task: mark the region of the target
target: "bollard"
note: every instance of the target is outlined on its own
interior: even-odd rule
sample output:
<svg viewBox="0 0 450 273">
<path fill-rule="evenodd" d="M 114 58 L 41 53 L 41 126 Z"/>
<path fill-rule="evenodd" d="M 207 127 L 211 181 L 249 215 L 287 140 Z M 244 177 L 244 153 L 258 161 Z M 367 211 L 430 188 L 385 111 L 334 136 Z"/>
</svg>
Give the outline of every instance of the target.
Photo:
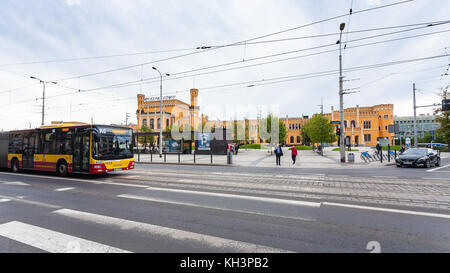
<svg viewBox="0 0 450 273">
<path fill-rule="evenodd" d="M 178 162 L 180 165 L 180 151 L 178 154 Z"/>
<path fill-rule="evenodd" d="M 151 162 L 150 160 L 151 164 L 153 162 L 152 158 L 153 160 L 153 151 L 150 151 L 151 157 Z"/>
<path fill-rule="evenodd" d="M 166 163 L 166 155 L 167 153 L 165 151 L 164 156 L 164 163 Z"/>
<path fill-rule="evenodd" d="M 196 164 L 196 151 L 194 151 L 194 164 Z"/>
<path fill-rule="evenodd" d="M 390 151 L 390 146 L 388 143 L 388 163 L 390 163 L 390 156 L 391 158 Z"/>
<path fill-rule="evenodd" d="M 211 150 L 211 164 L 213 164 L 213 154 Z"/>
<path fill-rule="evenodd" d="M 380 162 L 383 163 L 383 152 L 381 148 L 380 155 Z"/>
</svg>

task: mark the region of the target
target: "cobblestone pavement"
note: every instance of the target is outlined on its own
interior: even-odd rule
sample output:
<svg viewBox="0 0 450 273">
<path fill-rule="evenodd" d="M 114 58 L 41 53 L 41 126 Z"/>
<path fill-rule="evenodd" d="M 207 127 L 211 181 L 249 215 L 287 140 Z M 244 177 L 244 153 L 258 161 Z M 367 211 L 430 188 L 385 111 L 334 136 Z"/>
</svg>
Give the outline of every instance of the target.
<svg viewBox="0 0 450 273">
<path fill-rule="evenodd" d="M 130 180 L 155 186 L 219 192 L 223 192 L 291 199 L 312 199 L 316 201 L 338 201 L 405 206 L 450 210 L 450 179 L 410 179 L 379 177 L 354 177 L 343 175 L 326 175 L 258 174 L 241 172 L 237 173 L 229 172 L 214 172 L 159 169 L 153 165 L 149 167 L 138 167 L 135 171 L 121 175 L 111 175 L 112 180 Z"/>
</svg>

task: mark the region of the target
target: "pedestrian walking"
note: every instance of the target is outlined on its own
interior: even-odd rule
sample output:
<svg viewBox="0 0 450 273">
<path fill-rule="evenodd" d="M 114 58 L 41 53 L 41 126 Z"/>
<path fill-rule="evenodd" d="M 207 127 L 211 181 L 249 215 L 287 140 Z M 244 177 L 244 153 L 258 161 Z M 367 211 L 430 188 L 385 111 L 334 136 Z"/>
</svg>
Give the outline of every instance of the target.
<svg viewBox="0 0 450 273">
<path fill-rule="evenodd" d="M 296 164 L 296 160 L 298 153 L 298 152 L 295 146 L 294 145 L 291 149 L 291 152 L 293 163 L 294 166 Z"/>
<path fill-rule="evenodd" d="M 403 143 L 400 150 L 400 154 L 402 154 L 406 149 L 404 144 Z"/>
<path fill-rule="evenodd" d="M 382 146 L 378 143 L 377 142 L 376 148 L 378 155 L 381 155 L 382 150 Z"/>
<path fill-rule="evenodd" d="M 283 156 L 283 152 L 281 147 L 279 143 L 275 149 L 276 161 L 277 166 L 281 166 L 281 156 Z"/>
</svg>

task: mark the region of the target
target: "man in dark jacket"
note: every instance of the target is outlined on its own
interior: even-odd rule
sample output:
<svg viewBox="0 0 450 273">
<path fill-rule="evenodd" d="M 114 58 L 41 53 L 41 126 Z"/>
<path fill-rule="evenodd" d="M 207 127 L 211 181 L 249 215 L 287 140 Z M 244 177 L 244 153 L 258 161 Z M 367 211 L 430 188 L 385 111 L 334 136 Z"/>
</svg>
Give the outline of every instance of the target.
<svg viewBox="0 0 450 273">
<path fill-rule="evenodd" d="M 275 149 L 276 161 L 277 166 L 278 165 L 281 166 L 281 156 L 283 156 L 283 152 L 281 147 L 279 143 Z"/>
</svg>

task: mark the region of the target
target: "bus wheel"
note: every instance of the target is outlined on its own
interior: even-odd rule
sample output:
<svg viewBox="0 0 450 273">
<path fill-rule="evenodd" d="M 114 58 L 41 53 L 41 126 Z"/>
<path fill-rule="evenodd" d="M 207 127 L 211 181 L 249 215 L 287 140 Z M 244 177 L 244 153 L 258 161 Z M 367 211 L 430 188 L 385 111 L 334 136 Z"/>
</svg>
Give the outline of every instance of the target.
<svg viewBox="0 0 450 273">
<path fill-rule="evenodd" d="M 11 168 L 12 172 L 17 173 L 19 170 L 19 161 L 17 159 L 13 159 L 13 161 L 11 163 Z"/>
<path fill-rule="evenodd" d="M 62 176 L 63 177 L 67 176 L 68 174 L 68 167 L 66 163 L 64 162 L 60 162 L 57 167 L 57 171 L 58 175 Z"/>
</svg>

